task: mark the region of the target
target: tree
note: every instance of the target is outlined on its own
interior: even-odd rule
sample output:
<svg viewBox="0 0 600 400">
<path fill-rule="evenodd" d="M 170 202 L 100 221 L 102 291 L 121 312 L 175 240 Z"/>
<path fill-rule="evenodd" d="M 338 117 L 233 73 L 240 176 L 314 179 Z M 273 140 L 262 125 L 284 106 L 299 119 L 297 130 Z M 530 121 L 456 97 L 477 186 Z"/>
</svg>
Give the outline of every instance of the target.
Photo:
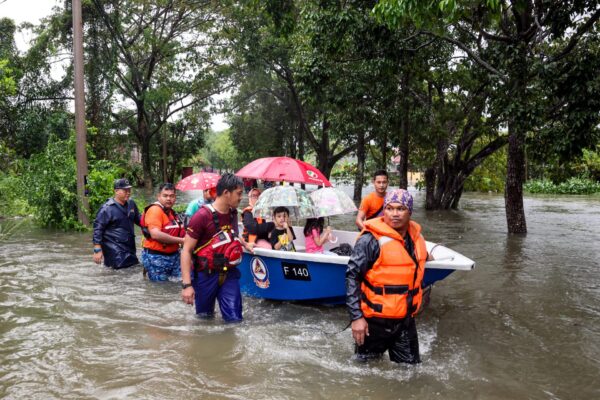
<svg viewBox="0 0 600 400">
<path fill-rule="evenodd" d="M 108 34 L 99 38 L 102 54 L 114 55 L 117 61 L 113 69 L 101 71 L 116 89 L 122 112 L 111 112 L 114 118 L 132 131 L 141 148 L 144 183 L 147 190 L 151 190 L 153 182 L 152 176 L 151 143 L 168 121 L 187 108 L 200 104 L 221 90 L 223 78 L 221 68 L 215 61 L 211 43 L 211 31 L 217 21 L 211 1 L 166 0 L 159 2 L 148 2 L 143 0 L 109 1 L 92 0 Z"/>
<path fill-rule="evenodd" d="M 26 24 L 22 25 L 22 29 L 33 29 L 36 35 L 29 50 L 22 56 L 18 51 L 14 43 L 14 35 L 16 27 L 11 19 L 0 19 L 0 60 L 6 60 L 3 69 L 5 75 L 10 71 L 10 92 L 5 92 L 0 101 L 0 140 L 4 140 L 7 146 L 14 151 L 17 156 L 27 158 L 45 147 L 50 134 L 54 134 L 63 139 L 68 137 L 72 122 L 65 103 L 71 98 L 67 93 L 69 82 L 68 74 L 58 80 L 52 77 L 52 63 L 56 60 L 58 52 L 52 39 L 57 28 L 56 21 L 50 18 L 37 27 Z"/>
<path fill-rule="evenodd" d="M 548 89 L 540 86 L 538 81 L 544 69 L 568 57 L 600 18 L 600 6 L 597 1 L 545 1 L 523 0 L 504 1 L 494 0 L 462 3 L 442 0 L 426 3 L 410 0 L 381 0 L 376 8 L 377 14 L 394 27 L 401 20 L 410 19 L 422 27 L 420 34 L 430 37 L 435 37 L 453 44 L 460 51 L 468 56 L 496 80 L 499 97 L 497 104 L 503 111 L 501 116 L 508 129 L 508 154 L 505 202 L 508 231 L 512 233 L 523 233 L 527 232 L 523 203 L 523 184 L 525 177 L 525 144 L 528 133 L 535 132 L 542 124 L 542 113 L 531 99 L 538 98 L 536 90 Z M 465 41 L 465 36 L 471 39 Z"/>
<path fill-rule="evenodd" d="M 211 132 L 208 136 L 207 140 L 207 145 L 203 151 L 204 153 L 204 158 L 209 162 L 211 166 L 221 170 L 230 171 L 234 171 L 242 167 L 243 163 L 239 158 L 232 142 L 229 131 L 225 130 L 220 132 Z"/>
</svg>

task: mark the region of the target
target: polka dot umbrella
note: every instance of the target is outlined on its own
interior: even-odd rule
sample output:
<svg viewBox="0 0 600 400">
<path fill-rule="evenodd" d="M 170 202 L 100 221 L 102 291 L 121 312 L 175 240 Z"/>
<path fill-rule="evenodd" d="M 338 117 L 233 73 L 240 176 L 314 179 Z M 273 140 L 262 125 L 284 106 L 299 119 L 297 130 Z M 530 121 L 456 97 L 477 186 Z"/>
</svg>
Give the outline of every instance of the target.
<svg viewBox="0 0 600 400">
<path fill-rule="evenodd" d="M 214 173 L 204 172 L 198 172 L 200 173 L 193 174 L 179 181 L 176 185 L 176 189 L 181 191 L 198 190 L 204 190 L 216 187 L 217 183 L 220 178 L 220 175 Z"/>
</svg>

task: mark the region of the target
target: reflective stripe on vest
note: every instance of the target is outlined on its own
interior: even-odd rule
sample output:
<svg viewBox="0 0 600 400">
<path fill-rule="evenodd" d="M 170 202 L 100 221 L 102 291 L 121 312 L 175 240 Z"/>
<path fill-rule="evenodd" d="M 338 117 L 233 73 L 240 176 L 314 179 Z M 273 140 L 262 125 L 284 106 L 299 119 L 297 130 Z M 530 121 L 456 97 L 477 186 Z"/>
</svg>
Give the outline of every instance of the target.
<svg viewBox="0 0 600 400">
<path fill-rule="evenodd" d="M 153 239 L 145 222 L 145 217 L 147 210 L 154 206 L 158 206 L 166 217 L 167 217 L 168 221 L 167 225 L 161 228 L 161 232 L 168 234 L 168 235 L 181 238 L 185 236 L 185 229 L 178 215 L 174 210 L 170 209 L 167 212 L 160 202 L 157 201 L 147 206 L 144 210 L 140 223 L 144 237 L 142 240 L 142 247 L 147 249 L 165 253 L 167 254 L 171 254 L 175 252 L 179 249 L 179 244 L 166 244 Z"/>
<path fill-rule="evenodd" d="M 250 234 L 247 229 L 245 225 L 244 226 L 242 236 L 247 242 L 251 243 L 255 243 L 257 239 L 257 235 L 255 234 Z M 244 212 L 248 212 L 252 213 L 253 207 L 251 206 L 247 206 L 242 212 L 242 216 Z M 264 221 L 262 218 L 258 217 L 254 219 L 256 220 L 258 224 L 262 224 Z"/>
<path fill-rule="evenodd" d="M 414 243 L 415 255 L 418 261 L 417 265 L 404 246 L 404 242 L 396 238 L 381 235 L 366 226 L 366 231 L 370 232 L 378 241 L 380 248 L 380 254 L 370 270 L 366 273 L 361 286 L 362 293 L 361 298 L 361 309 L 365 317 L 395 318 L 400 319 L 410 315 L 415 315 L 420 307 L 422 299 L 421 285 L 427 253 L 424 240 L 421 235 L 411 236 Z M 383 221 L 376 221 L 371 223 L 371 227 L 380 224 L 384 224 Z"/>
</svg>

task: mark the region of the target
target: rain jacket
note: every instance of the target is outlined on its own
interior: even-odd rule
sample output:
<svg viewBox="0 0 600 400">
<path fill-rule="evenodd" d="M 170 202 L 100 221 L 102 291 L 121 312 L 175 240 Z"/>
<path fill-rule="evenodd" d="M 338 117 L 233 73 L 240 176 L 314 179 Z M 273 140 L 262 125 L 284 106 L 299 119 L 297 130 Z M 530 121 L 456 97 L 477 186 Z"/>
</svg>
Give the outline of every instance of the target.
<svg viewBox="0 0 600 400">
<path fill-rule="evenodd" d="M 346 304 L 352 321 L 364 316 L 361 307 L 361 302 L 362 292 L 361 285 L 365 280 L 366 275 L 380 258 L 380 245 L 376 237 L 366 229 L 358 239 L 353 250 L 346 273 Z M 420 227 L 415 223 L 411 221 L 409 228 L 409 233 L 411 237 L 420 239 Z M 419 278 L 417 285 L 420 286 L 422 277 L 422 271 L 420 271 Z M 426 251 L 422 260 L 422 267 L 427 256 Z M 412 240 L 412 246 L 416 245 Z"/>
<path fill-rule="evenodd" d="M 136 254 L 134 223 L 140 225 L 140 215 L 136 204 L 130 199 L 123 207 L 111 197 L 99 210 L 93 225 L 93 243 L 101 245 L 104 258 L 104 265 L 115 268 L 125 268 L 139 263 Z"/>
</svg>

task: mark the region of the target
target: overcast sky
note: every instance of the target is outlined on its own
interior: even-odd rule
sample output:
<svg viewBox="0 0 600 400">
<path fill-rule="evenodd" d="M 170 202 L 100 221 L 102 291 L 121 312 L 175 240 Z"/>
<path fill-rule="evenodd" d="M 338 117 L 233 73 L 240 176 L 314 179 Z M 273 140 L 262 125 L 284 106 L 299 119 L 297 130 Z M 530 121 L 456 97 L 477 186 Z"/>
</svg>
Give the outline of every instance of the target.
<svg viewBox="0 0 600 400">
<path fill-rule="evenodd" d="M 30 22 L 36 24 L 44 17 L 50 14 L 54 6 L 61 6 L 65 0 L 0 0 L 0 18 L 8 17 L 14 20 L 17 25 L 23 22 Z M 212 115 L 211 125 L 214 130 L 219 131 L 227 128 L 228 126 L 223 119 L 223 114 Z M 22 51 L 27 50 L 30 37 L 22 33 L 17 32 L 15 35 L 15 41 L 18 48 Z"/>
<path fill-rule="evenodd" d="M 23 22 L 29 22 L 37 24 L 41 18 L 46 16 L 50 13 L 53 6 L 60 4 L 60 1 L 54 0 L 0 0 L 0 17 L 7 17 L 13 19 L 17 25 Z M 20 50 L 24 50 L 28 47 L 27 43 L 30 39 L 23 34 L 17 32 L 15 35 L 15 39 L 17 46 Z"/>
</svg>

